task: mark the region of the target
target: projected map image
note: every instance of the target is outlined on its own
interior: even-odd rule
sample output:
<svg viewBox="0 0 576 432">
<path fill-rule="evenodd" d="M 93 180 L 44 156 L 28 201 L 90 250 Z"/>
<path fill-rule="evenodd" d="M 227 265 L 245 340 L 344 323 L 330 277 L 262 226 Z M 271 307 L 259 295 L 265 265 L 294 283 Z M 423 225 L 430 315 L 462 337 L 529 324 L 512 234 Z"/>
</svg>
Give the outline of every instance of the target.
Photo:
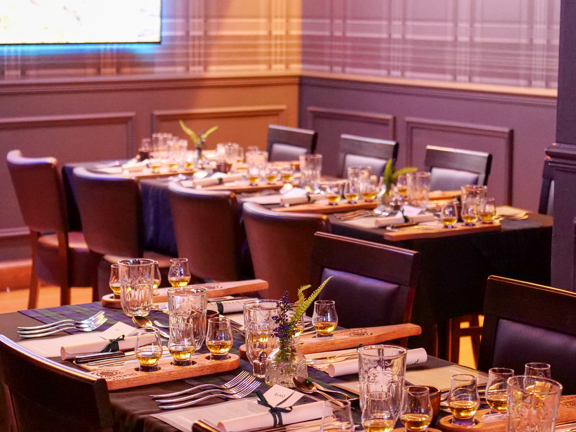
<svg viewBox="0 0 576 432">
<path fill-rule="evenodd" d="M 143 42 L 160 42 L 161 16 L 161 0 L 0 0 L 0 44 L 47 44 L 70 43 L 120 43 Z"/>
</svg>

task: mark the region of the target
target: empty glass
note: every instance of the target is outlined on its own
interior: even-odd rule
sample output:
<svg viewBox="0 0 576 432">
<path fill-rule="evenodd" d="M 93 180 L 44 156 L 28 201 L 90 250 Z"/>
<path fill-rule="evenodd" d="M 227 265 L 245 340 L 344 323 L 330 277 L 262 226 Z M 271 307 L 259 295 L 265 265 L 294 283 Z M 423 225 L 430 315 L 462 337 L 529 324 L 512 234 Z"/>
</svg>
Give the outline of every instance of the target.
<svg viewBox="0 0 576 432">
<path fill-rule="evenodd" d="M 407 173 L 406 176 L 408 204 L 415 207 L 421 208 L 422 210 L 426 210 L 428 205 L 431 180 L 430 172 L 417 171 L 419 172 L 415 172 Z"/>
<path fill-rule="evenodd" d="M 113 293 L 114 293 L 114 297 L 115 299 L 119 299 L 120 298 L 121 290 L 121 286 L 119 274 L 119 265 L 117 264 L 112 264 L 111 267 L 109 282 L 109 286 Z"/>
<path fill-rule="evenodd" d="M 206 345 L 210 352 L 210 360 L 221 360 L 226 359 L 230 356 L 228 354 L 233 344 L 233 337 L 230 320 L 225 317 L 215 317 L 209 319 L 206 340 Z"/>
<path fill-rule="evenodd" d="M 325 401 L 323 405 L 323 411 L 320 429 L 323 432 L 334 432 L 338 431 L 347 432 L 351 432 L 355 430 L 355 426 L 353 420 L 351 410 L 351 406 L 349 401 L 340 401 L 340 406 L 330 401 Z"/>
<path fill-rule="evenodd" d="M 541 362 L 531 362 L 525 364 L 524 375 L 535 376 L 547 378 L 551 378 L 551 368 L 550 364 Z"/>
<path fill-rule="evenodd" d="M 410 386 L 405 389 L 404 393 L 401 418 L 401 422 L 405 427 L 406 431 L 411 432 L 419 432 L 426 431 L 432 420 L 433 416 L 433 411 L 430 399 L 429 388 L 424 386 Z"/>
<path fill-rule="evenodd" d="M 250 185 L 254 186 L 257 185 L 260 180 L 265 177 L 268 158 L 268 153 L 260 151 L 251 151 L 246 153 L 247 174 Z"/>
<path fill-rule="evenodd" d="M 244 325 L 246 345 L 246 353 L 249 360 L 253 367 L 253 375 L 258 378 L 265 378 L 265 367 L 267 356 L 277 347 L 277 339 L 274 335 L 274 330 L 276 323 L 272 318 L 279 315 L 279 309 L 276 300 L 255 300 L 244 304 Z"/>
<path fill-rule="evenodd" d="M 170 260 L 171 264 L 168 274 L 168 280 L 172 287 L 181 287 L 186 286 L 190 283 L 191 275 L 188 266 L 188 258 L 174 258 Z"/>
<path fill-rule="evenodd" d="M 461 198 L 463 202 L 469 198 L 472 198 L 478 201 L 487 196 L 487 186 L 479 185 L 466 185 L 461 187 L 461 191 L 462 193 Z"/>
<path fill-rule="evenodd" d="M 453 416 L 453 424 L 464 426 L 469 426 L 474 424 L 474 417 L 480 405 L 480 399 L 477 387 L 477 379 L 475 376 L 466 374 L 458 374 L 451 377 L 451 386 L 447 400 L 449 408 Z"/>
<path fill-rule="evenodd" d="M 141 328 L 137 330 L 136 342 L 134 350 L 136 356 L 140 363 L 140 371 L 147 372 L 155 371 L 159 369 L 158 364 L 159 361 L 162 356 L 163 350 L 161 338 L 156 329 L 148 327 L 144 328 Z"/>
<path fill-rule="evenodd" d="M 441 211 L 440 216 L 441 221 L 444 227 L 449 229 L 454 228 L 456 223 L 458 220 L 458 212 L 457 203 L 454 199 L 443 204 Z"/>
<path fill-rule="evenodd" d="M 124 313 L 128 316 L 147 316 L 152 308 L 153 300 L 153 267 L 154 261 L 149 259 L 127 259 L 118 261 L 119 269 L 119 275 L 121 287 L 121 303 Z"/>
<path fill-rule="evenodd" d="M 322 155 L 318 154 L 306 154 L 299 156 L 301 176 L 301 183 L 303 187 L 312 192 L 314 192 L 318 190 L 321 177 L 322 167 Z"/>
<path fill-rule="evenodd" d="M 317 333 L 316 337 L 331 338 L 333 337 L 333 333 L 337 326 L 338 322 L 338 315 L 337 317 L 335 302 L 332 300 L 316 300 L 314 303 L 314 310 L 312 318 L 312 321 Z"/>
<path fill-rule="evenodd" d="M 490 408 L 492 413 L 505 413 L 507 410 L 507 380 L 514 375 L 514 370 L 507 368 L 491 368 L 489 371 L 489 375 L 486 388 L 486 400 Z"/>
<path fill-rule="evenodd" d="M 186 286 L 182 287 L 172 288 L 168 289 L 168 304 L 170 320 L 170 327 L 188 324 L 192 324 L 194 333 L 195 344 L 196 350 L 200 349 L 205 340 L 206 332 L 207 294 L 207 289 L 202 287 L 197 287 Z"/>
</svg>

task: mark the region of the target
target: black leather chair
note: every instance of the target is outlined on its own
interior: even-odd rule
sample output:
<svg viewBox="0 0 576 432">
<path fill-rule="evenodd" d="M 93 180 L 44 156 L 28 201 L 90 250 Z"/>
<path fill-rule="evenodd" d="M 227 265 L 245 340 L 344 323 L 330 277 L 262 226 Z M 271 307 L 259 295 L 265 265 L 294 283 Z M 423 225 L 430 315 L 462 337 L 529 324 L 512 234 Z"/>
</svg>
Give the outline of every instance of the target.
<svg viewBox="0 0 576 432">
<path fill-rule="evenodd" d="M 68 221 L 68 213 L 61 173 L 55 158 L 24 158 L 20 150 L 12 150 L 7 155 L 7 163 L 24 221 L 30 230 L 32 255 L 32 267 L 28 308 L 36 308 L 39 283 L 61 286 L 61 305 L 70 304 L 70 287 L 93 287 L 99 257 L 91 254 L 82 232 L 70 231 Z M 99 300 L 97 290 L 93 288 L 93 301 Z"/>
<path fill-rule="evenodd" d="M 299 156 L 308 153 L 314 153 L 316 148 L 317 140 L 317 132 L 310 130 L 274 125 L 269 125 L 267 140 L 267 149 L 270 161 L 292 161 L 299 160 Z"/>
<path fill-rule="evenodd" d="M 458 190 L 461 186 L 468 185 L 487 185 L 491 167 L 492 155 L 488 153 L 451 148 L 427 146 L 425 157 L 425 169 L 431 172 L 431 190 Z"/>
<path fill-rule="evenodd" d="M 479 361 L 479 369 L 485 371 L 492 367 L 506 367 L 514 369 L 517 374 L 523 374 L 525 362 L 545 362 L 551 365 L 552 378 L 564 385 L 563 394 L 576 394 L 576 369 L 573 362 L 576 357 L 576 321 L 573 314 L 576 309 L 576 293 L 501 277 L 491 276 L 487 283 L 484 306 L 485 319 Z"/>
<path fill-rule="evenodd" d="M 352 328 L 391 325 L 410 322 L 416 285 L 420 269 L 420 258 L 418 252 L 326 233 L 315 233 L 312 257 L 312 269 L 310 281 L 313 288 L 319 287 L 320 283 L 329 277 L 334 276 L 320 294 L 318 299 L 328 299 L 336 301 L 339 325 Z"/>
<path fill-rule="evenodd" d="M 74 168 L 73 173 L 74 188 L 86 241 L 90 250 L 102 257 L 99 264 L 98 275 L 98 290 L 100 296 L 110 293 L 108 282 L 111 264 L 116 263 L 121 259 L 134 258 L 148 258 L 158 261 L 162 274 L 166 276 L 170 263 L 170 257 L 153 251 L 146 251 L 144 245 L 144 224 L 141 193 L 139 185 L 134 179 L 93 173 L 83 168 Z"/>
<path fill-rule="evenodd" d="M 340 140 L 339 177 L 346 178 L 348 167 L 355 166 L 370 167 L 372 175 L 382 176 L 389 159 L 396 160 L 398 152 L 398 143 L 394 141 L 362 137 L 352 135 L 342 134 Z"/>
<path fill-rule="evenodd" d="M 189 266 L 191 274 L 195 277 L 207 281 L 233 281 L 251 278 L 253 274 L 249 257 L 242 249 L 245 239 L 245 232 L 240 220 L 240 210 L 235 193 L 228 191 L 210 191 L 198 190 L 184 187 L 176 183 L 171 183 L 169 187 L 169 199 L 177 242 L 178 253 L 180 257 L 189 259 Z"/>
<path fill-rule="evenodd" d="M 317 231 L 330 232 L 330 223 L 326 215 L 298 213 L 281 213 L 269 210 L 255 203 L 243 203 L 243 217 L 256 278 L 266 280 L 269 284 L 269 289 L 264 292 L 265 298 L 278 299 L 287 291 L 292 302 L 297 300 L 296 294 L 299 288 L 310 283 L 311 260 L 314 235 Z"/>
<path fill-rule="evenodd" d="M 0 335 L 0 381 L 6 391 L 13 432 L 63 431 L 111 432 L 113 428 L 113 418 L 106 381 L 78 370 L 70 368 L 39 356 L 23 348 L 3 335 Z"/>
<path fill-rule="evenodd" d="M 553 215 L 554 191 L 554 171 L 550 164 L 549 158 L 546 158 L 544 162 L 543 172 L 542 177 L 542 184 L 539 203 L 538 213 L 550 215 Z"/>
</svg>

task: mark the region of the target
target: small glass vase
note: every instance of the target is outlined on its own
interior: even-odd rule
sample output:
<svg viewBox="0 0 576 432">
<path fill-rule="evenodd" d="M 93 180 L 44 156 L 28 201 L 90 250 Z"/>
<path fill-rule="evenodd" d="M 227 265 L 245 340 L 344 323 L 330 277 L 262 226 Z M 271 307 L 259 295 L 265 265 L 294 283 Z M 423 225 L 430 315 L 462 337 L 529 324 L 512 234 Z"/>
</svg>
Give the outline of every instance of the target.
<svg viewBox="0 0 576 432">
<path fill-rule="evenodd" d="M 381 214 L 396 214 L 397 212 L 402 210 L 404 204 L 402 196 L 399 193 L 396 185 L 393 184 L 388 187 L 383 185 L 380 191 L 377 196 L 376 200 L 378 205 L 377 206 L 376 211 Z"/>
<path fill-rule="evenodd" d="M 296 348 L 296 342 L 293 337 L 289 341 L 281 339 L 278 347 L 271 352 L 266 361 L 265 376 L 265 381 L 267 385 L 272 386 L 277 384 L 286 387 L 290 388 L 294 387 L 293 377 L 307 378 L 308 374 L 307 370 L 306 359 L 303 353 Z"/>
</svg>

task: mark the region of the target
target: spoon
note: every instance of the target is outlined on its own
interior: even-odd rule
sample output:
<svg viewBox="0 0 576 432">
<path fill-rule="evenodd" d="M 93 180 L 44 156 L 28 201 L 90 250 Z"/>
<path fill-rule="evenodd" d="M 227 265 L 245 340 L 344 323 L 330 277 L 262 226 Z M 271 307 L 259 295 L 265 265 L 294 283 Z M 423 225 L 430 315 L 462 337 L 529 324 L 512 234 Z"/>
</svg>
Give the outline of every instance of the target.
<svg viewBox="0 0 576 432">
<path fill-rule="evenodd" d="M 336 399 L 318 388 L 316 384 L 306 378 L 302 377 L 294 377 L 293 382 L 298 389 L 304 393 L 309 394 L 318 393 L 322 395 L 327 399 L 339 406 L 345 406 L 340 400 Z"/>
<path fill-rule="evenodd" d="M 159 329 L 153 325 L 149 318 L 141 316 L 133 316 L 132 319 L 135 324 L 139 327 L 142 328 L 146 328 L 148 327 L 153 328 L 157 330 L 161 337 L 168 339 L 169 335 L 165 332 L 164 331 Z"/>
</svg>

